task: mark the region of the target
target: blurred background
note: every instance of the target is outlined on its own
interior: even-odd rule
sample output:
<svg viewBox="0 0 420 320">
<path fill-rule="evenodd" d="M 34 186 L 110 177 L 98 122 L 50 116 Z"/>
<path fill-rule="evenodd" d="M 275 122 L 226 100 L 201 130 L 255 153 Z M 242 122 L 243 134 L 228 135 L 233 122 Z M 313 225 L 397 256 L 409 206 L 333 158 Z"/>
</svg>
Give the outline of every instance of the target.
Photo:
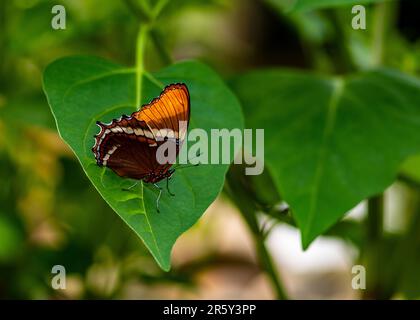
<svg viewBox="0 0 420 320">
<path fill-rule="evenodd" d="M 240 215 L 222 194 L 194 227 L 181 237 L 174 247 L 172 270 L 168 273 L 161 271 L 141 242 L 107 205 L 89 182 L 72 152 L 59 138 L 42 87 L 42 73 L 46 65 L 57 58 L 73 54 L 87 54 L 105 57 L 125 65 L 133 65 L 138 22 L 132 1 L 73 0 L 69 1 L 11 0 L 0 3 L 0 298 L 39 299 L 74 299 L 97 298 L 136 299 L 154 298 L 167 299 L 271 299 L 275 297 L 268 278 L 261 270 L 256 259 L 252 239 Z M 343 45 L 348 46 L 352 62 L 359 70 L 368 67 L 372 58 L 368 31 L 355 33 L 338 25 L 342 20 L 350 26 L 351 6 L 336 10 L 326 9 L 285 15 L 286 0 L 173 0 L 160 20 L 157 36 L 174 59 L 198 58 L 213 67 L 227 80 L 234 75 L 254 68 L 281 67 L 308 69 L 323 73 L 345 73 L 333 59 Z M 358 259 L 359 249 L 355 243 L 329 236 L 319 238 L 305 253 L 301 249 L 299 232 L 287 224 L 275 225 L 266 242 L 291 298 L 356 299 L 361 295 L 351 287 L 351 269 Z M 419 1 L 395 1 L 391 33 L 387 34 L 385 64 L 413 75 L 420 74 Z M 389 189 L 385 211 L 385 231 L 397 234 L 406 227 L 405 216 L 401 213 L 407 203 L 407 186 L 400 181 Z M 51 8 L 58 3 L 64 5 L 67 11 L 66 30 L 51 29 Z M 67 290 L 51 289 L 52 265 L 64 265 L 67 272 Z M 147 52 L 147 68 L 157 70 L 167 62 L 150 47 Z M 364 218 L 366 204 L 362 203 L 345 217 L 356 222 Z M 419 159 L 411 159 L 404 168 L 418 168 Z"/>
</svg>

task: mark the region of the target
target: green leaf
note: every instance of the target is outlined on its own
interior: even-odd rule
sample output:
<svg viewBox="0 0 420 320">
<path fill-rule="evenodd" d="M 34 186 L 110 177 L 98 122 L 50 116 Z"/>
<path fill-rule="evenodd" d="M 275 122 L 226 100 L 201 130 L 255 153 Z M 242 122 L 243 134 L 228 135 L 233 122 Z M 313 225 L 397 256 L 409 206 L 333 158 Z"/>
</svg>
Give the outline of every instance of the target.
<svg viewBox="0 0 420 320">
<path fill-rule="evenodd" d="M 303 247 L 307 247 L 313 239 L 325 231 L 342 217 L 347 211 L 364 199 L 382 192 L 393 182 L 404 159 L 420 151 L 420 81 L 389 70 L 373 71 L 344 78 L 329 78 L 293 71 L 271 70 L 251 72 L 234 80 L 232 84 L 243 104 L 248 126 L 265 129 L 265 160 L 283 199 L 290 205 L 298 226 L 301 231 Z"/>
<path fill-rule="evenodd" d="M 407 159 L 402 166 L 401 171 L 400 173 L 404 176 L 418 183 L 420 183 L 420 155 L 416 155 Z"/>
<path fill-rule="evenodd" d="M 137 110 L 135 92 L 136 83 L 134 69 L 124 67 L 98 58 L 88 57 L 71 57 L 58 60 L 47 67 L 44 76 L 44 88 L 61 137 L 65 140 L 75 153 L 88 177 L 105 200 L 134 231 L 143 241 L 161 267 L 165 270 L 170 269 L 170 252 L 177 238 L 195 223 L 217 196 L 222 188 L 228 165 L 201 165 L 197 167 L 176 171 L 169 185 L 176 196 L 172 197 L 164 191 L 160 202 L 160 214 L 156 210 L 156 199 L 158 192 L 155 187 L 140 183 L 129 192 L 121 190 L 133 185 L 133 180 L 123 179 L 108 169 L 97 167 L 91 148 L 94 142 L 93 135 L 99 131 L 95 124 L 97 120 L 108 122 L 120 116 Z M 190 128 L 201 128 L 208 131 L 212 128 L 243 128 L 243 121 L 239 103 L 222 81 L 213 71 L 201 63 L 190 61 L 176 64 L 153 74 L 143 74 L 141 102 L 146 103 L 159 94 L 165 85 L 177 82 L 184 82 L 189 86 L 191 97 L 191 115 Z M 91 232 L 101 232 L 99 229 Z"/>
<path fill-rule="evenodd" d="M 361 5 L 365 4 L 382 2 L 391 0 L 296 0 L 293 2 L 286 0 L 289 4 L 288 9 L 295 11 L 303 11 L 321 8 L 334 7 L 349 5 Z M 285 6 L 285 0 L 270 0 L 270 2 L 275 4 L 278 6 Z"/>
</svg>

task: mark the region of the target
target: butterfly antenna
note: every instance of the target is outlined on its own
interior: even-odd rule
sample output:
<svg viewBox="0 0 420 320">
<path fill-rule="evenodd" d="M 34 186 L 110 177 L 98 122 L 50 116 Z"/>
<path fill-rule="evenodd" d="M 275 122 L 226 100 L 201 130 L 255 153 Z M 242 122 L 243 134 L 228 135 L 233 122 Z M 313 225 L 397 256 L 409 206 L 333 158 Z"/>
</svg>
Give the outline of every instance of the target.
<svg viewBox="0 0 420 320">
<path fill-rule="evenodd" d="M 182 166 L 180 165 L 172 169 L 174 169 L 179 170 L 188 168 L 195 167 L 199 166 L 201 164 L 197 163 L 199 164 L 189 165 Z"/>
<path fill-rule="evenodd" d="M 179 164 L 173 167 L 173 169 L 177 169 L 178 170 L 192 167 L 196 167 L 201 163 L 199 163 L 192 165 L 188 165 L 181 167 L 181 164 Z M 197 158 L 202 155 L 201 151 L 199 154 L 194 157 L 188 160 L 192 160 Z"/>
<path fill-rule="evenodd" d="M 162 188 L 155 183 L 153 185 L 159 190 L 159 194 L 156 200 L 156 209 L 159 214 L 160 212 L 159 207 L 159 203 L 162 192 Z"/>
</svg>

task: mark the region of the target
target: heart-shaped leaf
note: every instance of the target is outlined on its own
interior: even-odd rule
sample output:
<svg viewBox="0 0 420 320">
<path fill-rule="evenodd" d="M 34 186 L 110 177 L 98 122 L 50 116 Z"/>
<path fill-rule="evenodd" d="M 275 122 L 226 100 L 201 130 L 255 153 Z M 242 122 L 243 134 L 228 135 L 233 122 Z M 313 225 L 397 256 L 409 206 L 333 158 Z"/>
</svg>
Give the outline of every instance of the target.
<svg viewBox="0 0 420 320">
<path fill-rule="evenodd" d="M 229 165 L 204 165 L 175 172 L 170 184 L 171 191 L 177 194 L 173 197 L 164 191 L 159 205 L 160 213 L 156 212 L 156 199 L 158 192 L 155 187 L 141 183 L 128 192 L 122 190 L 133 185 L 134 181 L 120 178 L 110 169 L 97 167 L 91 148 L 94 143 L 93 135 L 99 131 L 95 124 L 97 120 L 108 122 L 124 114 L 129 114 L 139 109 L 136 105 L 136 75 L 134 69 L 124 67 L 102 59 L 90 57 L 71 57 L 61 59 L 49 65 L 44 74 L 44 88 L 61 137 L 65 140 L 75 153 L 87 175 L 102 196 L 107 202 L 134 231 L 143 241 L 163 269 L 170 270 L 170 252 L 177 238 L 195 223 L 220 192 Z M 142 80 L 141 100 L 143 104 L 160 94 L 165 85 L 182 81 L 188 85 L 191 97 L 191 115 L 190 128 L 200 128 L 206 130 L 221 128 L 243 128 L 243 122 L 240 106 L 236 98 L 213 71 L 201 63 L 190 61 L 176 64 L 154 74 L 144 73 Z M 101 232 L 101 230 L 92 230 L 92 232 Z"/>
<path fill-rule="evenodd" d="M 265 159 L 273 174 L 275 182 L 283 198 L 290 204 L 302 236 L 303 247 L 307 247 L 313 239 L 329 228 L 350 209 L 364 199 L 381 192 L 393 182 L 404 159 L 420 151 L 420 82 L 390 70 L 373 71 L 344 78 L 331 78 L 290 71 L 272 70 L 254 72 L 235 79 L 232 84 L 243 103 L 248 126 L 265 129 L 266 144 Z"/>
</svg>

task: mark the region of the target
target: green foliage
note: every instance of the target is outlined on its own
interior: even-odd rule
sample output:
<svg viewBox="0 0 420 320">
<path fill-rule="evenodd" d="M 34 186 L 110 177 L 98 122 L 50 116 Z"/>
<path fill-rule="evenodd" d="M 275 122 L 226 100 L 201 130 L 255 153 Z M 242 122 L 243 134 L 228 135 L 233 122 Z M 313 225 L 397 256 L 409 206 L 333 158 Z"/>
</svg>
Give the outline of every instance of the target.
<svg viewBox="0 0 420 320">
<path fill-rule="evenodd" d="M 266 0 L 269 2 L 279 7 L 286 8 L 287 10 L 298 11 L 304 11 L 311 10 L 319 8 L 336 7 L 349 5 L 353 5 L 374 3 L 388 1 L 390 0 Z"/>
<path fill-rule="evenodd" d="M 11 260 L 19 254 L 19 252 L 22 248 L 22 236 L 21 232 L 12 221 L 10 221 L 4 213 L 0 212 L 0 233 L 2 237 L 2 241 L 0 243 L 0 263 Z"/>
<path fill-rule="evenodd" d="M 277 186 L 284 200 L 289 203 L 302 234 L 302 241 L 304 247 L 334 224 L 350 209 L 361 201 L 386 189 L 395 179 L 402 161 L 410 155 L 420 151 L 420 136 L 415 133 L 420 131 L 420 110 L 417 103 L 420 99 L 420 86 L 419 81 L 391 71 L 382 71 L 370 72 L 341 79 L 322 77 L 296 72 L 271 70 L 254 72 L 238 78 L 232 83 L 243 104 L 248 125 L 254 128 L 265 128 L 266 138 L 266 161 L 272 172 Z"/>
<path fill-rule="evenodd" d="M 61 59 L 53 63 L 46 69 L 44 79 L 45 90 L 61 136 L 69 145 L 75 153 L 89 178 L 107 202 L 136 233 L 144 242 L 162 268 L 169 271 L 171 249 L 177 238 L 197 221 L 221 190 L 228 165 L 203 165 L 184 171 L 177 171 L 170 184 L 177 196 L 172 197 L 165 191 L 160 201 L 160 213 L 156 212 L 156 198 L 159 191 L 153 186 L 140 183 L 128 192 L 123 190 L 133 185 L 134 181 L 120 178 L 109 169 L 98 167 L 91 150 L 94 141 L 92 137 L 98 130 L 96 120 L 107 122 L 122 115 L 137 111 L 135 90 L 136 84 L 134 71 L 100 59 L 83 57 Z M 142 104 L 147 103 L 161 92 L 164 86 L 172 83 L 186 82 L 190 90 L 192 107 L 190 128 L 202 128 L 210 134 L 210 129 L 225 128 L 242 128 L 242 117 L 238 102 L 216 74 L 204 65 L 194 61 L 178 63 L 156 73 L 143 75 Z"/>
</svg>

